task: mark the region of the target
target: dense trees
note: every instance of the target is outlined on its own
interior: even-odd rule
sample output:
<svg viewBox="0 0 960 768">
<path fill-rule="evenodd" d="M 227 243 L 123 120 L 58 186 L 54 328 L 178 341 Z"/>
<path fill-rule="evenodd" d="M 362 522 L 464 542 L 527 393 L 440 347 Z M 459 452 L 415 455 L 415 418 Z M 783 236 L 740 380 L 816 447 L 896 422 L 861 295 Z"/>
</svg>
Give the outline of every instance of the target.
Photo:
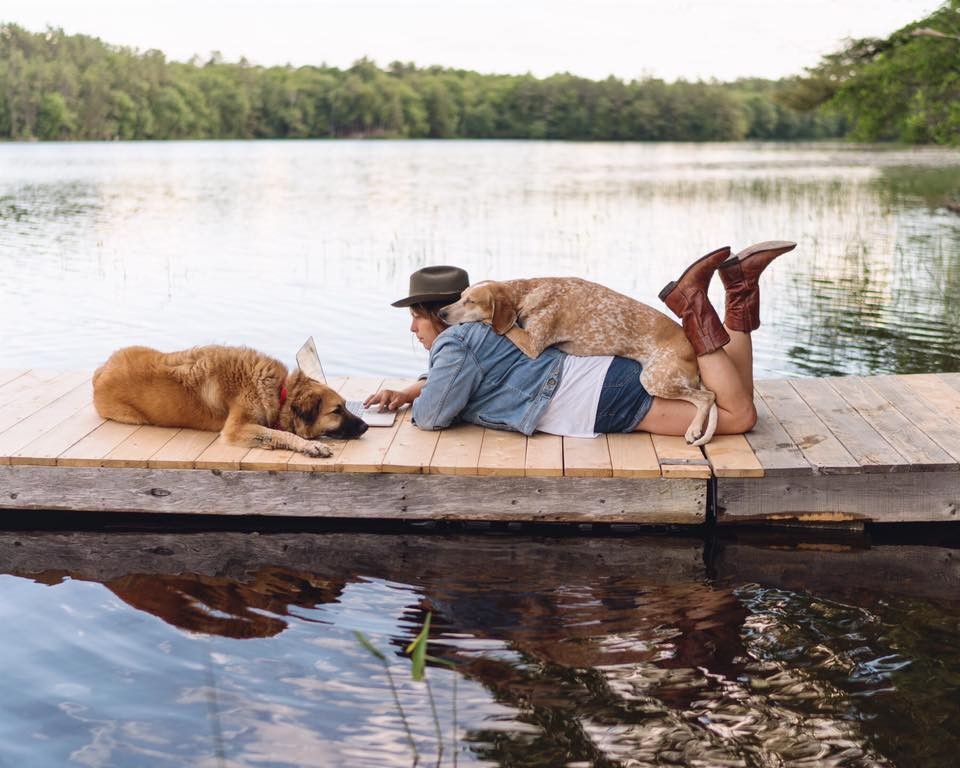
<svg viewBox="0 0 960 768">
<path fill-rule="evenodd" d="M 323 66 L 265 68 L 242 61 L 230 64 L 214 53 L 208 61 L 168 62 L 160 51 L 140 52 L 54 29 L 35 34 L 15 25 L 0 25 L 0 139 L 132 139 L 321 137 L 540 138 L 586 140 L 737 140 L 747 138 L 812 138 L 841 135 L 843 125 L 834 117 L 797 111 L 778 102 L 779 83 L 757 79 L 725 84 L 682 81 L 670 84 L 654 79 L 626 82 L 611 77 L 597 82 L 565 73 L 539 80 L 531 75 L 505 76 L 395 62 L 383 69 L 364 58 L 345 70 Z"/>
<path fill-rule="evenodd" d="M 384 69 L 364 58 L 345 70 L 326 66 L 262 67 L 243 61 L 230 63 L 214 52 L 208 61 L 168 62 L 160 51 L 141 52 L 54 29 L 35 34 L 15 25 L 0 25 L 0 139 L 48 139 L 311 138 L 319 137 L 532 138 L 586 140 L 672 140 L 809 139 L 843 136 L 859 139 L 960 144 L 960 0 L 947 0 L 937 11 L 883 39 L 854 40 L 801 77 L 778 81 L 748 78 L 731 83 L 609 79 L 594 81 L 564 73 L 541 79 L 528 75 L 483 75 L 476 72 L 395 62 Z"/>
<path fill-rule="evenodd" d="M 960 144 L 960 0 L 948 0 L 929 16 L 906 26 L 884 39 L 853 39 L 842 51 L 827 56 L 804 77 L 785 83 L 779 99 L 784 103 L 800 111 L 815 109 L 835 115 L 849 123 L 851 138 L 869 141 L 893 140 L 912 143 Z"/>
</svg>

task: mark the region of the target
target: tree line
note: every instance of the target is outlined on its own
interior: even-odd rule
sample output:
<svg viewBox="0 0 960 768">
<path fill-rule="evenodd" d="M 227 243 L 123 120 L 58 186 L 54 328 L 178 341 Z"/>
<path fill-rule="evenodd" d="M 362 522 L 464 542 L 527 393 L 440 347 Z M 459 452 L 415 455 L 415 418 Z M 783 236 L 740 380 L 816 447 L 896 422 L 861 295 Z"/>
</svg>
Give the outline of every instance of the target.
<svg viewBox="0 0 960 768">
<path fill-rule="evenodd" d="M 960 0 L 947 0 L 936 11 L 882 39 L 856 39 L 800 76 L 778 80 L 742 79 L 730 83 L 616 79 L 592 80 L 565 73 L 539 79 L 531 75 L 501 75 L 396 62 L 384 68 L 365 58 L 344 69 L 326 66 L 256 66 L 244 60 L 230 63 L 215 53 L 207 61 L 171 62 L 157 49 L 143 52 L 51 28 L 36 34 L 12 24 L 0 25 L 0 139 L 43 140 L 320 138 L 354 137 L 540 139 L 642 141 L 725 141 L 749 139 L 785 140 L 848 137 L 857 140 L 960 144 Z"/>
<path fill-rule="evenodd" d="M 960 0 L 948 0 L 931 14 L 898 30 L 886 38 L 851 39 L 842 50 L 824 57 L 819 65 L 807 71 L 806 75 L 784 82 L 780 94 L 781 102 L 798 110 L 828 112 L 845 121 L 849 138 L 862 141 L 897 141 L 908 143 L 960 144 Z"/>
<path fill-rule="evenodd" d="M 216 53 L 207 61 L 171 62 L 158 50 L 142 52 L 52 28 L 36 34 L 13 24 L 0 25 L 0 138 L 58 140 L 376 137 L 433 138 L 499 138 L 648 141 L 719 141 L 749 139 L 811 139 L 843 135 L 844 119 L 823 111 L 798 109 L 780 100 L 781 82 L 756 79 L 730 83 L 608 79 L 596 81 L 564 73 L 541 79 L 528 75 L 499 75 L 397 62 L 383 68 L 364 58 L 345 70 L 327 66 L 256 66 L 246 61 L 226 62 Z"/>
</svg>

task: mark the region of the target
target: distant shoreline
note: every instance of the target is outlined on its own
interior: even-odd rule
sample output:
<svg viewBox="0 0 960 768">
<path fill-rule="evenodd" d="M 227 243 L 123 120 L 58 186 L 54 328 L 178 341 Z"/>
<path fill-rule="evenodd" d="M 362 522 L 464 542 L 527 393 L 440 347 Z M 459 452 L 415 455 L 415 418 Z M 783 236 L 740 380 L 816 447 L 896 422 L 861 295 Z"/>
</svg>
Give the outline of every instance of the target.
<svg viewBox="0 0 960 768">
<path fill-rule="evenodd" d="M 484 75 L 476 72 L 395 62 L 384 69 L 364 58 L 345 70 L 325 66 L 265 67 L 219 60 L 171 62 L 159 51 L 143 52 L 107 44 L 96 38 L 51 29 L 37 34 L 10 24 L 0 26 L 0 59 L 8 63 L 0 73 L 0 138 L 22 140 L 341 138 L 530 139 L 589 141 L 717 141 L 839 138 L 845 131 L 843 120 L 825 113 L 792 109 L 780 96 L 786 81 L 751 79 L 729 83 L 615 79 L 592 80 L 564 73 L 540 79 L 531 75 Z"/>
</svg>

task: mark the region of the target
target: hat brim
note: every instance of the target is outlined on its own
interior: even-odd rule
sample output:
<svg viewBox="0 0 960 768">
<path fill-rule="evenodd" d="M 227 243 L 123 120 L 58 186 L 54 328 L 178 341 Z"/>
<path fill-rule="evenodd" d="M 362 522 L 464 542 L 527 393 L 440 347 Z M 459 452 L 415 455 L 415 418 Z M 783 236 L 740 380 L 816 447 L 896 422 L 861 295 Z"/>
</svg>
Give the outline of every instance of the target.
<svg viewBox="0 0 960 768">
<path fill-rule="evenodd" d="M 415 304 L 434 302 L 438 302 L 453 303 L 460 299 L 461 291 L 446 293 L 434 293 L 418 294 L 406 297 L 391 303 L 392 307 L 408 307 Z"/>
</svg>

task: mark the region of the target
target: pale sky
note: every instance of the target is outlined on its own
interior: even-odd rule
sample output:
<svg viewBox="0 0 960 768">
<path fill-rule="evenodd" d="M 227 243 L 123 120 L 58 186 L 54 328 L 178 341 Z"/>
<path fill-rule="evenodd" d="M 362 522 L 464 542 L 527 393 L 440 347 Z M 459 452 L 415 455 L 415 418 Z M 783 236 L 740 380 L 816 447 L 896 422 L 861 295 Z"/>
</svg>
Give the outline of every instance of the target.
<svg viewBox="0 0 960 768">
<path fill-rule="evenodd" d="M 729 80 L 744 76 L 778 77 L 796 74 L 838 48 L 845 37 L 881 37 L 935 10 L 942 3 L 937 0 L 269 0 L 5 0 L 0 5 L 0 22 L 14 22 L 36 32 L 50 25 L 95 36 L 109 43 L 163 51 L 170 59 L 184 60 L 218 50 L 231 62 L 243 56 L 256 64 L 328 64 L 344 67 L 365 55 L 383 66 L 394 60 L 491 72 L 549 74 L 565 71 L 592 78 L 656 76 L 670 81 L 680 78 Z"/>
</svg>

